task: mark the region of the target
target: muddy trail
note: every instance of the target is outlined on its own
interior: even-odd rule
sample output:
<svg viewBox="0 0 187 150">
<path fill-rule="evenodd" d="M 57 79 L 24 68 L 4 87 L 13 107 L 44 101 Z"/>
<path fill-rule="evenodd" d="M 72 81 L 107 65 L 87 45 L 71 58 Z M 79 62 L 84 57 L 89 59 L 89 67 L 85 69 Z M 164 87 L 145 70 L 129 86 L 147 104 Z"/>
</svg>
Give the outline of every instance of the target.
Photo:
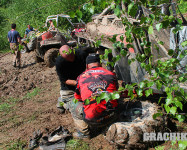
<svg viewBox="0 0 187 150">
<path fill-rule="evenodd" d="M 13 142 L 14 144 L 17 140 L 29 142 L 29 137 L 32 136 L 34 131 L 39 129 L 45 134 L 49 130 L 48 132 L 55 130 L 60 125 L 66 128 L 71 132 L 75 131 L 74 130 L 73 120 L 72 119 L 70 113 L 60 114 L 57 109 L 56 105 L 59 94 L 60 89 L 60 85 L 55 69 L 55 67 L 51 68 L 46 67 L 44 63 L 35 63 L 33 56 L 33 52 L 22 54 L 21 61 L 22 65 L 22 69 L 14 68 L 12 64 L 12 54 L 5 55 L 0 53 L 1 60 L 0 58 L 0 105 L 1 103 L 0 112 L 0 149 L 6 149 L 8 145 Z M 110 145 L 104 138 L 102 135 L 100 135 L 88 141 L 87 142 L 92 149 L 115 149 L 115 146 Z"/>
</svg>

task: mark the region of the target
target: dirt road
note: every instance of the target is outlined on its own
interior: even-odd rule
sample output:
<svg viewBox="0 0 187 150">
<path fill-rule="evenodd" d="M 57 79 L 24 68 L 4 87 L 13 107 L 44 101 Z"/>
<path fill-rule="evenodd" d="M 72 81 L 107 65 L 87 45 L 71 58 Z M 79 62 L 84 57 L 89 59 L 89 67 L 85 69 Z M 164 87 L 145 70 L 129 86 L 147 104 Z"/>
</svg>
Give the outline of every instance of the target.
<svg viewBox="0 0 187 150">
<path fill-rule="evenodd" d="M 22 141 L 29 141 L 29 137 L 32 136 L 33 131 L 40 129 L 42 132 L 46 133 L 46 128 L 52 131 L 61 125 L 68 129 L 72 133 L 74 130 L 73 121 L 71 117 L 70 113 L 60 114 L 56 108 L 57 99 L 59 95 L 60 85 L 58 78 L 56 74 L 55 67 L 51 68 L 46 67 L 44 63 L 38 63 L 36 64 L 33 58 L 33 52 L 29 52 L 31 53 L 22 54 L 22 68 L 20 69 L 14 68 L 12 65 L 12 54 L 1 57 L 0 62 L 0 119 L 0 149 L 6 149 L 6 144 L 10 146 L 10 142 L 14 141 L 15 142 L 19 139 Z M 112 149 L 115 147 L 111 146 L 101 135 L 94 138 L 89 141 L 87 141 L 92 149 Z"/>
</svg>

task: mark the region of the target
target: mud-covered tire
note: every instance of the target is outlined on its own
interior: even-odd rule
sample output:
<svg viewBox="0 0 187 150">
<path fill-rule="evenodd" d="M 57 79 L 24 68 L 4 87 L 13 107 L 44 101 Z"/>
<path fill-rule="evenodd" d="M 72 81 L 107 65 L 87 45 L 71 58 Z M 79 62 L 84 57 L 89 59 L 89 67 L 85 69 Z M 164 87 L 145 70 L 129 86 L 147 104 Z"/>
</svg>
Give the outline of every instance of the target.
<svg viewBox="0 0 187 150">
<path fill-rule="evenodd" d="M 36 63 L 39 63 L 45 61 L 40 57 L 38 56 L 36 51 L 35 50 L 33 56 Z"/>
<path fill-rule="evenodd" d="M 139 102 L 139 106 L 135 104 L 130 108 L 120 114 L 120 115 L 124 116 L 119 118 L 125 118 L 126 121 L 121 120 L 118 122 L 112 124 L 107 131 L 106 134 L 105 138 L 112 144 L 114 144 L 127 149 L 135 149 L 139 148 L 140 149 L 145 149 L 147 145 L 148 147 L 150 141 L 143 141 L 143 133 L 158 132 L 164 132 L 167 122 L 166 118 L 162 116 L 158 117 L 155 119 L 153 119 L 153 115 L 158 112 L 159 107 L 155 104 L 154 104 L 147 101 L 143 102 Z M 141 116 L 139 113 L 139 116 L 135 116 L 131 113 L 138 110 L 141 110 Z"/>
<path fill-rule="evenodd" d="M 57 59 L 59 49 L 55 48 L 51 48 L 53 49 L 49 49 L 45 54 L 44 57 L 44 61 L 46 65 L 47 66 L 51 68 L 52 67 L 55 65 L 56 57 Z"/>
</svg>

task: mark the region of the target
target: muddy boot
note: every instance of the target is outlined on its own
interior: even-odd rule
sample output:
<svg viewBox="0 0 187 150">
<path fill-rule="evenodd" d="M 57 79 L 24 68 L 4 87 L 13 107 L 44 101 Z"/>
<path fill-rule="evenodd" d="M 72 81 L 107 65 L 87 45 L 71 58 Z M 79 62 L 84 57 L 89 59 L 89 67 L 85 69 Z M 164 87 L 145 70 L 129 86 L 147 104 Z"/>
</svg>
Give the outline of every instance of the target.
<svg viewBox="0 0 187 150">
<path fill-rule="evenodd" d="M 73 133 L 73 138 L 78 139 L 90 139 L 90 135 L 88 134 L 81 133 L 78 129 L 77 131 Z"/>
<path fill-rule="evenodd" d="M 39 141 L 41 138 L 43 134 L 43 132 L 42 134 L 40 130 L 36 131 L 34 131 L 32 139 L 30 136 L 29 147 L 28 145 L 29 150 L 32 150 L 39 146 Z"/>
<path fill-rule="evenodd" d="M 66 112 L 64 111 L 70 109 L 68 108 L 68 104 L 74 97 L 74 91 L 68 90 L 61 90 L 60 93 L 61 97 L 58 98 L 57 105 L 56 105 L 60 112 L 62 113 Z"/>
</svg>

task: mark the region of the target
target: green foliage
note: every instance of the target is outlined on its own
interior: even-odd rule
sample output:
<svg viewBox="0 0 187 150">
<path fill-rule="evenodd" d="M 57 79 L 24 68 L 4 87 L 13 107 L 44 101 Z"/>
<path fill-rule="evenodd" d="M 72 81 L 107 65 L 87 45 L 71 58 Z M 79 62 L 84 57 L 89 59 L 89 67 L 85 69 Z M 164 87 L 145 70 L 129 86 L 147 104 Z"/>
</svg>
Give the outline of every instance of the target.
<svg viewBox="0 0 187 150">
<path fill-rule="evenodd" d="M 85 142 L 81 140 L 71 139 L 73 140 L 69 140 L 67 143 L 66 148 L 68 150 L 76 150 L 74 149 L 79 150 L 90 150 L 90 149 L 89 145 Z"/>
<path fill-rule="evenodd" d="M 33 88 L 33 91 L 26 94 L 26 96 L 24 98 L 30 99 L 31 98 L 37 95 L 38 95 L 41 90 L 39 88 L 35 88 L 34 90 Z"/>
<path fill-rule="evenodd" d="M 3 112 L 4 114 L 9 113 L 12 109 L 12 108 L 16 103 L 17 102 L 21 100 L 17 99 L 11 97 L 11 98 L 6 99 L 2 98 L 0 100 L 0 112 Z"/>
<path fill-rule="evenodd" d="M 21 37 L 23 37 L 28 24 L 29 24 L 36 29 L 37 29 L 41 32 L 46 31 L 46 29 L 42 29 L 46 20 L 47 16 L 61 14 L 68 14 L 73 10 L 80 8 L 81 5 L 85 4 L 88 0 L 59 0 L 55 1 L 49 0 L 42 1 L 44 0 L 29 0 L 31 1 L 25 0 L 11 0 L 9 1 L 5 0 L 1 0 L 0 3 L 0 33 L 1 31 L 0 39 L 1 43 L 0 44 L 0 50 L 7 49 L 9 48 L 9 46 L 7 38 L 7 34 L 8 32 L 11 28 L 10 27 L 12 23 L 16 23 L 17 27 L 16 30 L 20 33 Z M 78 16 L 78 21 L 83 15 L 87 16 L 82 19 L 86 22 L 90 21 L 90 19 L 92 15 L 93 14 L 82 9 L 80 10 L 82 11 L 77 11 L 74 16 Z M 103 9 L 99 8 L 95 9 L 92 6 L 92 12 L 94 9 L 94 13 L 97 13 Z M 68 24 L 64 24 L 65 27 Z"/>
<path fill-rule="evenodd" d="M 25 149 L 27 142 L 26 141 L 22 141 L 19 139 L 15 141 L 11 141 L 9 146 L 7 146 L 7 150 L 26 150 L 26 147 Z"/>
</svg>

